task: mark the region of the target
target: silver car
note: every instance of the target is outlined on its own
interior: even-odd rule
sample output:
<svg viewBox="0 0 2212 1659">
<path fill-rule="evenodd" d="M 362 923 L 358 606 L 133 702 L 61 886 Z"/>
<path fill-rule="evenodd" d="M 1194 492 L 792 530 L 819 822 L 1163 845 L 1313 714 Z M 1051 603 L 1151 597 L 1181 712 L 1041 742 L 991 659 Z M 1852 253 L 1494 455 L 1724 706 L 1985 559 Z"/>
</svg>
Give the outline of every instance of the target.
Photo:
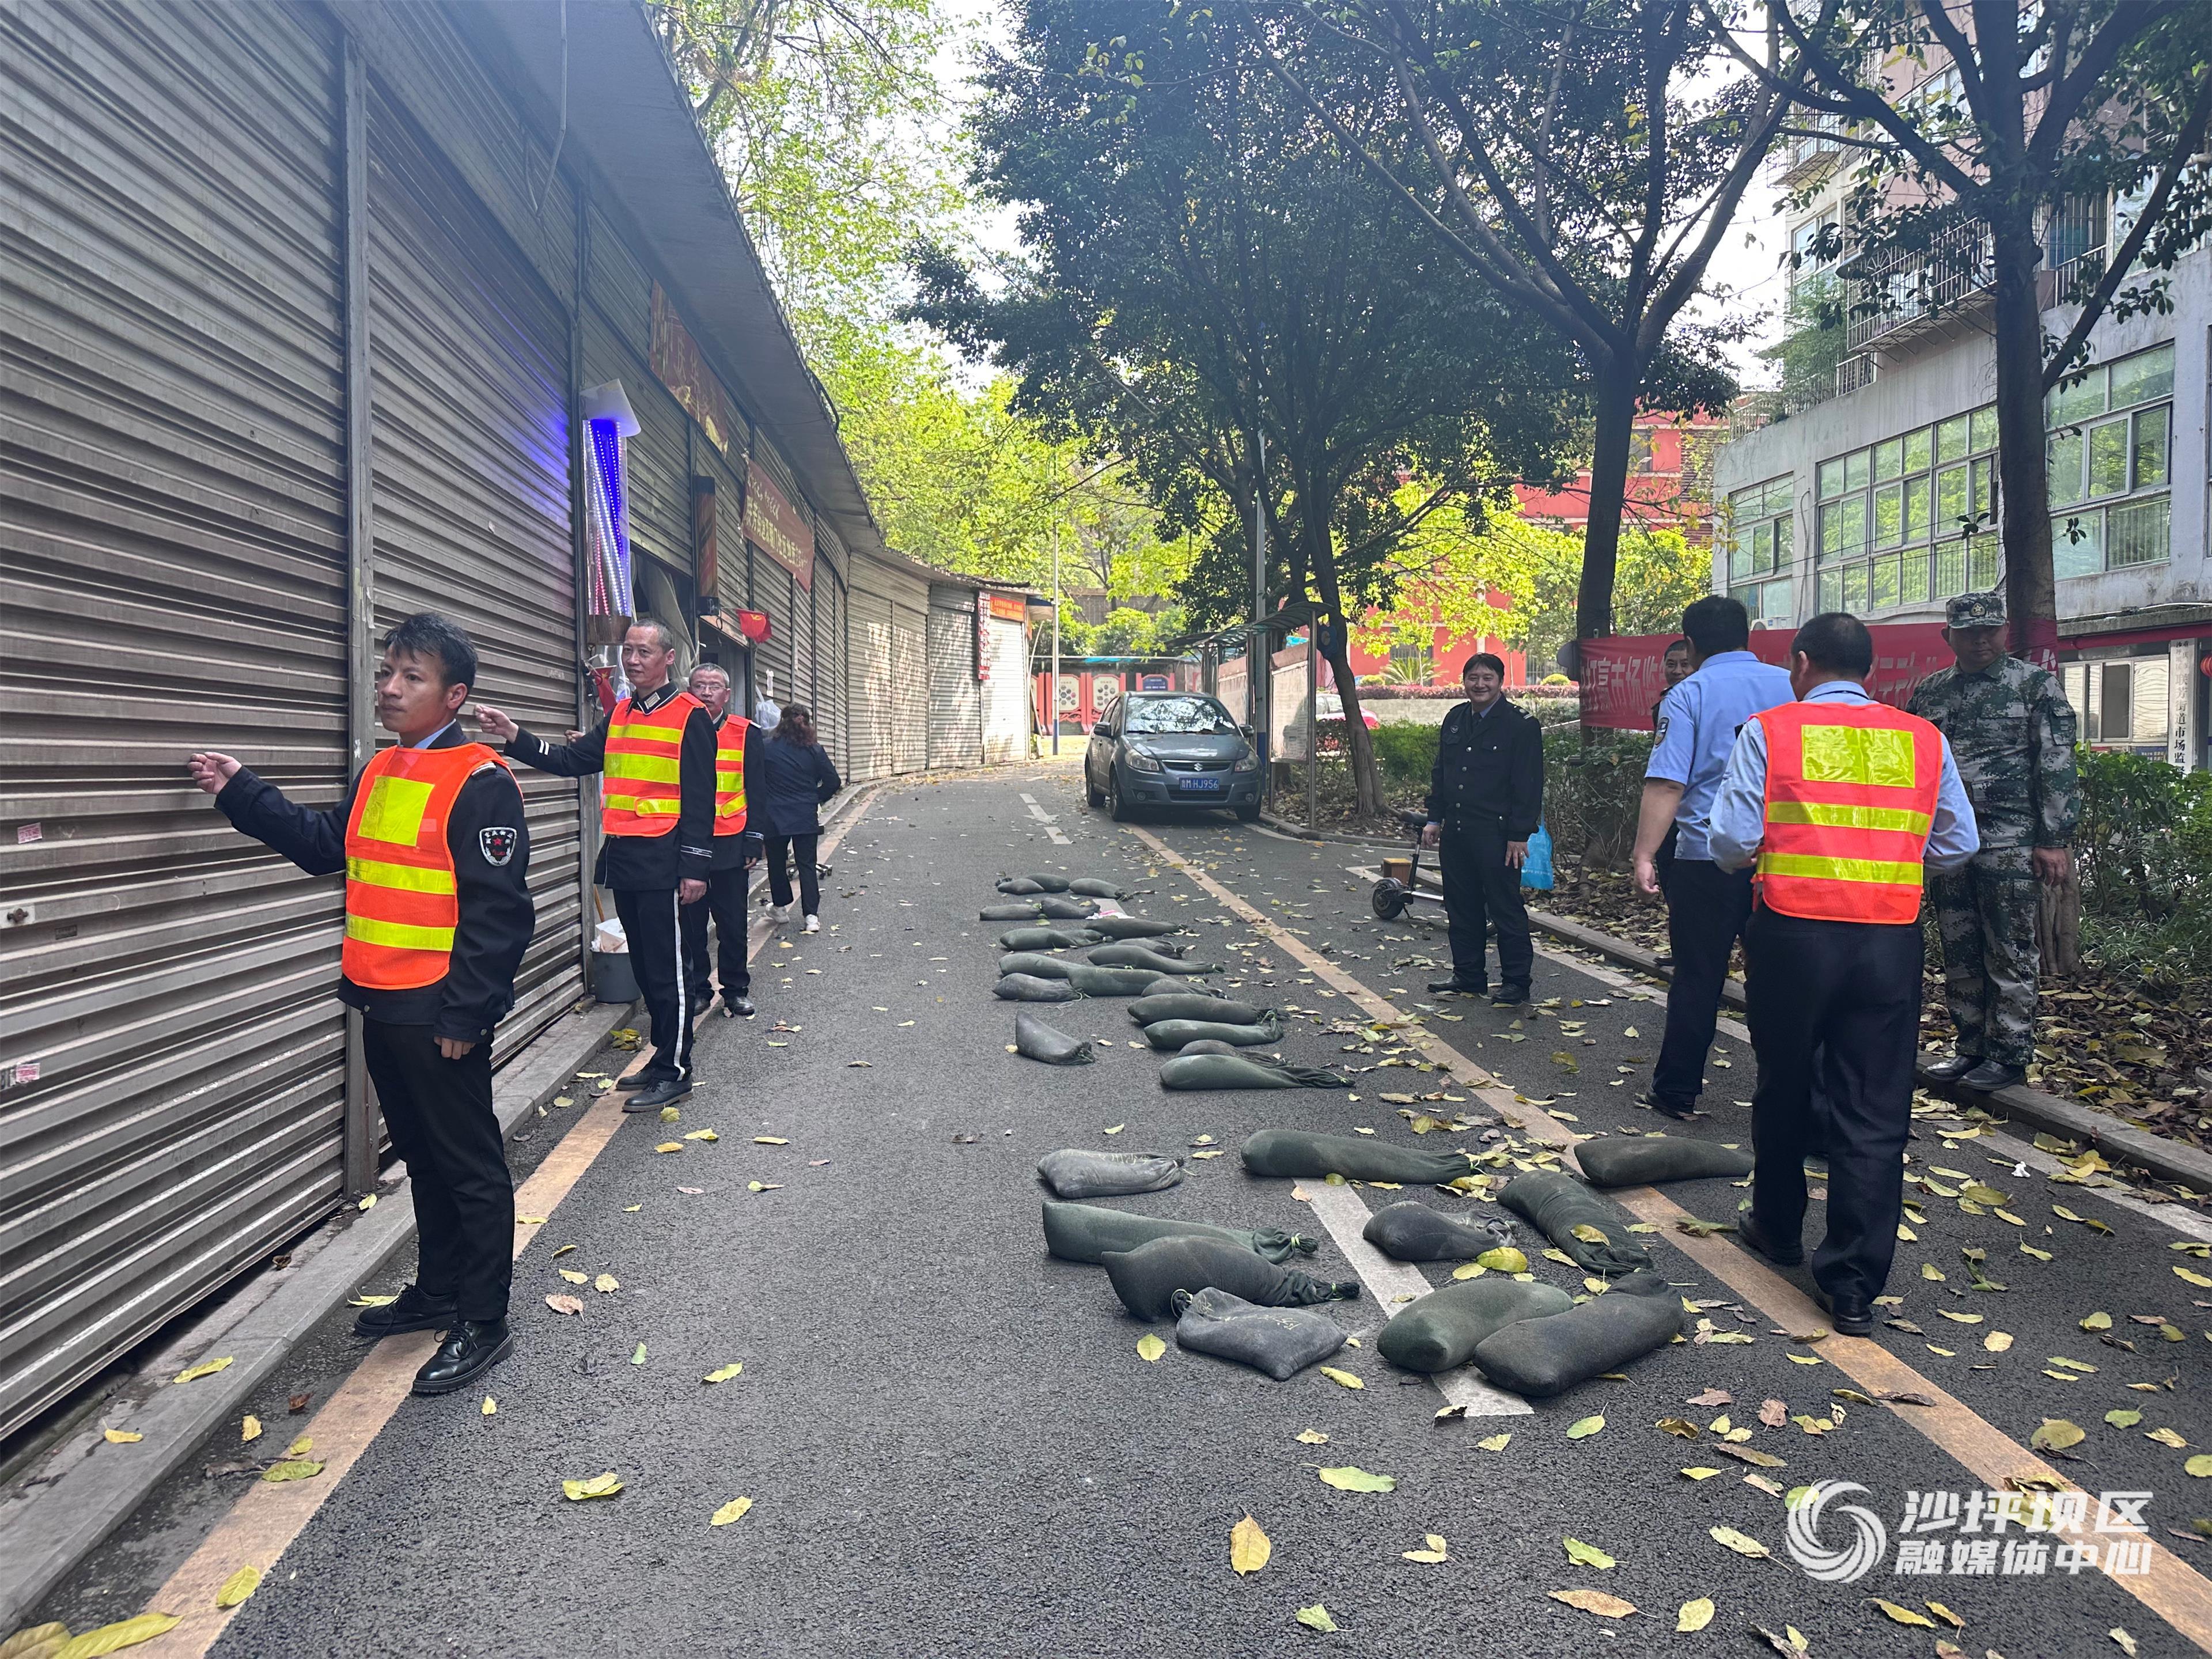
<svg viewBox="0 0 2212 1659">
<path fill-rule="evenodd" d="M 1260 810 L 1260 764 L 1249 733 L 1217 699 L 1200 693 L 1137 692 L 1125 695 L 1093 728 L 1085 757 L 1086 795 L 1091 807 L 1105 806 L 1115 821 L 1126 821 L 1140 806 L 1201 806 L 1232 810 L 1242 821 L 1256 819 Z"/>
</svg>

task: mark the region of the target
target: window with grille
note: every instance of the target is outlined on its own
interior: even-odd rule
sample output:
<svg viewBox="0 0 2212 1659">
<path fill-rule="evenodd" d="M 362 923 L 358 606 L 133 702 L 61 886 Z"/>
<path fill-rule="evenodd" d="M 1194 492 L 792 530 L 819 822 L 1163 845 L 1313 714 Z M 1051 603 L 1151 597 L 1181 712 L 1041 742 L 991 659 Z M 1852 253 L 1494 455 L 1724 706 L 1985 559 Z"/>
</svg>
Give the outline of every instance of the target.
<svg viewBox="0 0 2212 1659">
<path fill-rule="evenodd" d="M 1791 477 L 1785 476 L 1730 493 L 1727 521 L 1717 556 L 1725 561 L 1729 592 L 1744 604 L 1753 623 L 1785 623 L 1793 619 L 1794 526 Z"/>
<path fill-rule="evenodd" d="M 2170 343 L 2091 369 L 2054 390 L 2047 404 L 2047 448 L 2055 574 L 2063 579 L 2166 561 L 2170 555 L 2171 453 L 2172 429 L 2173 347 Z"/>
<path fill-rule="evenodd" d="M 1996 422 L 1993 405 L 1985 405 L 1820 463 L 1817 481 L 1818 594 L 1820 609 L 1875 614 L 1994 586 L 1997 578 L 1997 538 L 1995 531 Z"/>
</svg>

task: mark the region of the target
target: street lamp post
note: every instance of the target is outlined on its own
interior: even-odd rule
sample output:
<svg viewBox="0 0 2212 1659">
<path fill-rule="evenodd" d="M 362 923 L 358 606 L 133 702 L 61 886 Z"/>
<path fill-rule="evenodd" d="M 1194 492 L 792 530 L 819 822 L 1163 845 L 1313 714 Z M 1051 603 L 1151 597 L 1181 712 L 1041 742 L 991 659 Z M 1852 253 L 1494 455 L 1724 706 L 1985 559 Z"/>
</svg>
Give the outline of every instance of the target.
<svg viewBox="0 0 2212 1659">
<path fill-rule="evenodd" d="M 1050 701 L 1049 717 L 1052 738 L 1051 753 L 1055 758 L 1060 755 L 1060 534 L 1056 501 L 1050 528 L 1052 572 L 1053 624 L 1053 657 L 1050 680 Z"/>
</svg>

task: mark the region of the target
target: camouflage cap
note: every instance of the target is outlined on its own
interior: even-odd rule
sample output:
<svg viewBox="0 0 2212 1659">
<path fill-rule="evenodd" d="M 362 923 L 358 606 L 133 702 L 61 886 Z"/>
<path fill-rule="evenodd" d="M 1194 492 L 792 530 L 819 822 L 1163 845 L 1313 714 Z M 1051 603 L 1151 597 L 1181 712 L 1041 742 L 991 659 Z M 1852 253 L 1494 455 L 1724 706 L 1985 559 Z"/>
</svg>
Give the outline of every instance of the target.
<svg viewBox="0 0 2212 1659">
<path fill-rule="evenodd" d="M 2001 590 L 1959 595 L 1949 599 L 1947 605 L 1946 620 L 1948 627 L 1960 629 L 2003 626 L 2006 622 L 2005 598 Z"/>
</svg>

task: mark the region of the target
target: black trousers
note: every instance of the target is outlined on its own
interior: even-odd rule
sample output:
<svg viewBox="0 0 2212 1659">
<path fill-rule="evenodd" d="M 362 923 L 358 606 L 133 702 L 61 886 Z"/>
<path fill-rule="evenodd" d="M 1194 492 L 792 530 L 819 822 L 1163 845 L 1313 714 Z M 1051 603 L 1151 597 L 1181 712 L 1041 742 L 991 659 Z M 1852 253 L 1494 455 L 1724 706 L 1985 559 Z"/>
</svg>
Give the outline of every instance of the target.
<svg viewBox="0 0 2212 1659">
<path fill-rule="evenodd" d="M 1526 988 L 1532 976 L 1534 951 L 1519 872 L 1505 862 L 1506 841 L 1502 819 L 1479 817 L 1469 822 L 1452 820 L 1443 826 L 1439 859 L 1455 977 L 1465 988 L 1486 988 L 1486 930 L 1496 927 L 1501 981 Z"/>
<path fill-rule="evenodd" d="M 778 907 L 788 907 L 793 901 L 791 875 L 786 866 L 787 854 L 795 857 L 798 868 L 799 889 L 803 915 L 818 915 L 820 901 L 818 872 L 817 866 L 818 834 L 787 836 L 768 833 L 764 837 L 772 902 Z"/>
<path fill-rule="evenodd" d="M 748 959 L 748 921 L 744 908 L 750 872 L 741 866 L 713 870 L 708 878 L 708 894 L 705 901 L 680 908 L 680 926 L 687 996 L 693 1011 L 705 1008 L 718 985 L 725 997 L 749 995 L 750 980 Z M 707 927 L 711 917 L 717 939 L 714 975 L 710 977 Z"/>
<path fill-rule="evenodd" d="M 1826 1233 L 1811 1258 L 1814 1278 L 1834 1297 L 1873 1298 L 1886 1286 L 1902 1214 L 1903 1154 L 1910 1133 L 1924 943 L 1920 926 L 1826 921 L 1786 916 L 1761 908 L 1753 916 L 1746 938 L 1749 1024 L 1759 1070 L 1754 1100 L 1755 1168 L 1752 1212 L 1763 1232 L 1784 1245 L 1801 1237 L 1808 1195 L 1802 1164 L 1826 1122 L 1828 1185 Z"/>
<path fill-rule="evenodd" d="M 493 1104 L 489 1042 L 480 1041 L 459 1060 L 445 1059 L 428 1025 L 401 1025 L 365 1021 L 365 1062 L 395 1150 L 407 1164 L 418 1231 L 418 1285 L 426 1295 L 454 1300 L 462 1320 L 489 1321 L 506 1317 L 511 1282 L 514 1221 L 514 1188 Z"/>
<path fill-rule="evenodd" d="M 659 890 L 614 890 L 617 908 L 628 943 L 631 964 L 649 1014 L 649 1035 L 655 1045 L 653 1055 L 636 1076 L 643 1085 L 691 1078 L 692 1006 L 679 957 L 679 906 L 677 889 Z"/>
<path fill-rule="evenodd" d="M 1650 1091 L 1656 1101 L 1684 1109 L 1694 1106 L 1702 1091 L 1723 989 L 1738 939 L 1742 935 L 1753 907 L 1752 870 L 1726 872 L 1712 861 L 1675 858 L 1668 874 L 1666 889 L 1672 970 L 1662 1042 Z"/>
</svg>

